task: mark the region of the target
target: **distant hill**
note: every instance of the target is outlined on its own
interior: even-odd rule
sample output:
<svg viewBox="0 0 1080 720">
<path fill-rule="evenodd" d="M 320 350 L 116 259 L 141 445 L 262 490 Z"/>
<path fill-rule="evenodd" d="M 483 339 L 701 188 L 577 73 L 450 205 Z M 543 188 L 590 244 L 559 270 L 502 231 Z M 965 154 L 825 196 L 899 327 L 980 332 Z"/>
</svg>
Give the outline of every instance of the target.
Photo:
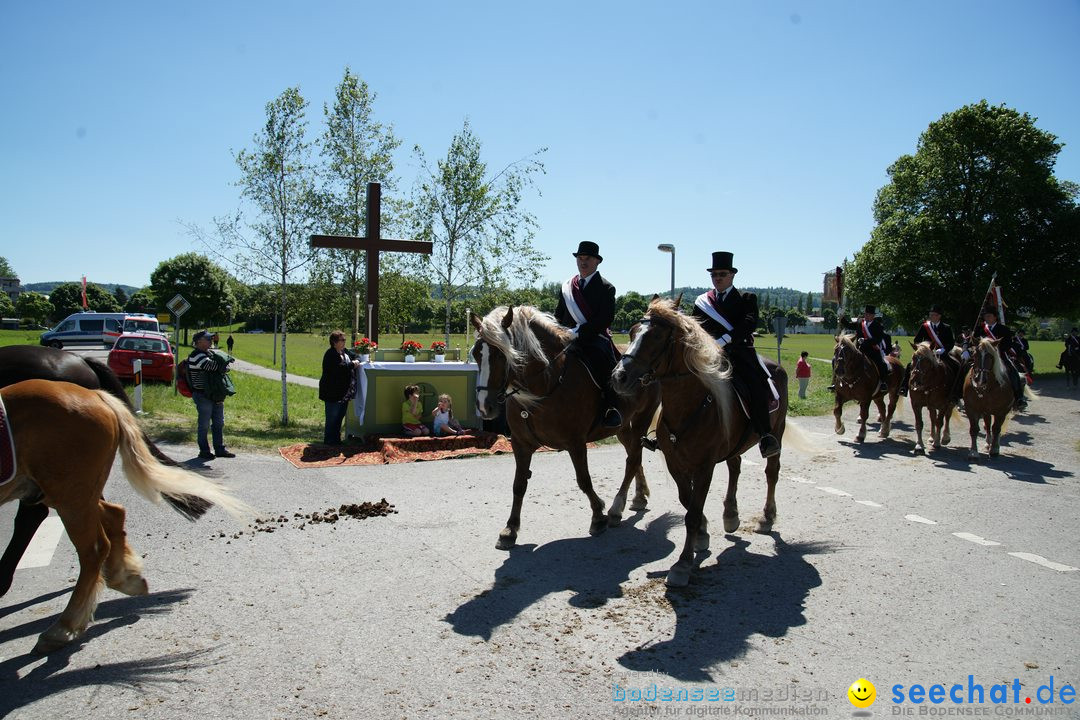
<svg viewBox="0 0 1080 720">
<path fill-rule="evenodd" d="M 763 304 L 767 296 L 770 307 L 798 307 L 801 301 L 803 305 L 808 292 L 784 287 L 774 287 L 762 288 L 737 286 L 741 292 L 751 292 L 757 294 L 759 306 Z M 676 289 L 676 295 L 682 293 L 684 300 L 694 298 L 698 295 L 711 289 L 710 287 L 685 287 Z M 819 307 L 821 302 L 821 293 L 813 293 L 813 307 Z M 665 297 L 668 291 L 666 290 L 662 293 Z"/>
<path fill-rule="evenodd" d="M 58 286 L 67 283 L 81 284 L 81 278 L 71 281 L 57 281 L 33 283 L 22 283 L 20 288 L 24 291 L 30 291 L 45 295 L 49 294 Z M 115 293 L 115 287 L 122 288 L 128 297 L 142 288 L 123 284 L 93 282 L 95 284 L 110 293 Z"/>
</svg>

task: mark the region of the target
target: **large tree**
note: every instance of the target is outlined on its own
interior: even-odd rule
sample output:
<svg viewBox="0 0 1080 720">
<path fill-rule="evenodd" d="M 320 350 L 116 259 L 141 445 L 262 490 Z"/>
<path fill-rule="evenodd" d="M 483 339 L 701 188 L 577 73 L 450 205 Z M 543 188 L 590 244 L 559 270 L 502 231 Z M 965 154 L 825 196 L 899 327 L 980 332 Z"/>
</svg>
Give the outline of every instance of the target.
<svg viewBox="0 0 1080 720">
<path fill-rule="evenodd" d="M 160 263 L 151 274 L 148 289 L 153 295 L 160 310 L 165 311 L 167 303 L 179 293 L 191 306 L 179 320 L 179 328 L 199 328 L 214 324 L 224 324 L 228 318 L 227 307 L 234 302 L 227 271 L 203 255 L 194 252 L 182 254 Z M 143 295 L 143 290 L 133 295 L 133 299 Z"/>
<path fill-rule="evenodd" d="M 536 219 L 522 207 L 523 193 L 534 184 L 533 175 L 545 170 L 538 158 L 544 148 L 490 175 L 481 155 L 481 144 L 466 120 L 461 132 L 454 136 L 446 155 L 432 169 L 418 145 L 415 150 L 423 176 L 414 190 L 410 218 L 413 238 L 433 242 L 433 254 L 424 261 L 444 304 L 444 328 L 448 342 L 453 302 L 462 298 L 470 287 L 505 288 L 513 284 L 528 285 L 536 281 L 539 267 L 548 259 L 532 245 Z"/>
<path fill-rule="evenodd" d="M 0 277 L 17 277 L 16 272 L 5 257 L 0 256 Z"/>
<path fill-rule="evenodd" d="M 324 104 L 326 127 L 319 144 L 324 163 L 319 201 L 321 232 L 328 234 L 363 236 L 366 224 L 366 185 L 370 182 L 381 183 L 384 197 L 396 186 L 393 174 L 393 153 L 402 143 L 394 135 L 392 126 L 384 126 L 373 119 L 373 107 L 376 96 L 369 89 L 366 83 L 346 68 L 342 81 L 336 88 L 333 107 Z M 323 271 L 318 275 L 340 284 L 340 294 L 349 299 L 348 325 L 353 325 L 357 321 L 351 307 L 358 292 L 363 297 L 365 286 L 366 252 L 346 249 L 326 249 L 321 251 Z M 394 214 L 383 211 L 384 227 L 394 227 Z M 385 203 L 384 207 L 394 207 L 393 201 Z M 361 330 L 353 327 L 354 335 Z M 361 307 L 361 316 L 367 315 Z"/>
<path fill-rule="evenodd" d="M 29 291 L 20 293 L 15 304 L 18 315 L 23 319 L 37 325 L 45 325 L 49 321 L 54 309 L 47 296 L 34 292 Z"/>
<path fill-rule="evenodd" d="M 1080 307 L 1080 275 L 1062 270 L 1074 266 L 1080 253 L 1080 226 L 1075 183 L 1058 180 L 1052 172 L 1062 145 L 1053 134 L 1038 128 L 1030 115 L 983 101 L 944 115 L 921 135 L 915 155 L 904 155 L 889 167 L 890 182 L 878 192 L 874 207 L 876 225 L 866 245 L 857 253 L 847 276 L 849 295 L 887 306 L 901 324 L 910 327 L 925 314 L 931 302 L 939 302 L 956 323 L 974 322 L 993 272 L 1004 291 L 1007 304 L 1015 310 L 1046 315 L 1070 314 Z"/>
<path fill-rule="evenodd" d="M 235 153 L 235 160 L 241 172 L 237 185 L 241 188 L 241 195 L 254 211 L 252 220 L 245 219 L 241 210 L 232 218 L 216 218 L 218 240 L 215 244 L 205 239 L 198 228 L 191 228 L 195 235 L 215 248 L 246 278 L 275 283 L 278 288 L 277 299 L 281 321 L 281 369 L 282 425 L 288 425 L 287 345 L 290 285 L 313 258 L 308 240 L 313 231 L 316 214 L 315 168 L 310 159 L 311 147 L 306 137 L 306 101 L 296 87 L 286 89 L 280 96 L 266 105 L 266 121 L 263 129 L 254 136 L 252 149 Z"/>
<path fill-rule="evenodd" d="M 81 283 L 64 283 L 53 289 L 49 296 L 49 300 L 54 309 L 53 317 L 59 321 L 71 314 L 82 311 L 82 288 Z M 117 304 L 114 296 L 96 284 L 87 282 L 86 291 L 88 310 L 96 312 L 121 312 L 122 308 Z"/>
</svg>

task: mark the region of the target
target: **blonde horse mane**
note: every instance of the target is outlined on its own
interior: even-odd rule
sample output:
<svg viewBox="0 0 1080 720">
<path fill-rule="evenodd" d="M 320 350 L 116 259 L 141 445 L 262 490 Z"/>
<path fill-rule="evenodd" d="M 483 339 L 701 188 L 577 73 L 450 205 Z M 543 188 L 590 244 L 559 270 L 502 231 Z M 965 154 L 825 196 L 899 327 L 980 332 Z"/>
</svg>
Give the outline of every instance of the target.
<svg viewBox="0 0 1080 720">
<path fill-rule="evenodd" d="M 713 337 L 708 334 L 697 320 L 678 311 L 671 299 L 657 298 L 650 303 L 649 310 L 650 315 L 658 316 L 677 328 L 682 332 L 684 345 L 684 360 L 688 368 L 705 386 L 712 396 L 716 399 L 722 422 L 726 423 L 728 419 L 726 415 L 734 401 L 730 380 L 732 373 L 732 366 Z"/>
<path fill-rule="evenodd" d="M 562 327 L 550 313 L 543 312 L 532 306 L 519 306 L 513 308 L 513 318 L 509 328 L 503 328 L 503 320 L 510 308 L 506 306 L 499 306 L 490 311 L 481 321 L 480 337 L 505 356 L 507 360 L 519 372 L 529 360 L 536 360 L 546 366 L 551 362 L 544 352 L 540 340 L 531 326 L 534 322 L 547 330 L 565 345 L 571 340 L 569 331 Z"/>
<path fill-rule="evenodd" d="M 1007 386 L 1011 387 L 1005 368 L 997 347 L 995 343 L 989 338 L 984 337 L 980 341 L 976 353 L 990 353 L 993 359 L 992 370 L 995 379 L 999 385 Z"/>
<path fill-rule="evenodd" d="M 942 360 L 933 350 L 929 342 L 924 341 L 916 345 L 913 354 L 913 359 L 916 355 L 929 361 L 936 367 L 940 367 L 944 364 Z"/>
</svg>

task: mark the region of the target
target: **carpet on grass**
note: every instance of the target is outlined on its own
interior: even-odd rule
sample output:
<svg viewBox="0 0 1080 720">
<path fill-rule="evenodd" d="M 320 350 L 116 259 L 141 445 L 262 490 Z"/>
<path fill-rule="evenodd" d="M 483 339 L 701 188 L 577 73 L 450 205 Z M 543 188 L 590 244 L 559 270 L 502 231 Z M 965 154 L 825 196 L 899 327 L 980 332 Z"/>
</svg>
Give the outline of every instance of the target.
<svg viewBox="0 0 1080 720">
<path fill-rule="evenodd" d="M 318 443 L 302 443 L 280 448 L 279 453 L 297 468 L 316 468 L 392 464 L 512 452 L 510 439 L 496 433 L 477 431 L 470 434 L 437 438 L 429 437 L 408 438 L 368 436 L 361 445 L 328 446 Z"/>
</svg>

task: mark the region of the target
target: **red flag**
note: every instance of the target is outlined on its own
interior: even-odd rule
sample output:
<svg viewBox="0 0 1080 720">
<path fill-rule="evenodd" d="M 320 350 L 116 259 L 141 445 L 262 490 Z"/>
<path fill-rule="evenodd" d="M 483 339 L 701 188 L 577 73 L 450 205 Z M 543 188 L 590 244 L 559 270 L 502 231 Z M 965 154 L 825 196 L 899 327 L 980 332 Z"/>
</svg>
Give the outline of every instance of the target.
<svg viewBox="0 0 1080 720">
<path fill-rule="evenodd" d="M 996 308 L 999 320 L 1002 324 L 1006 324 L 1005 311 L 1007 307 L 1003 300 L 1001 288 L 994 279 L 991 283 L 990 289 L 985 299 L 984 306 Z"/>
<path fill-rule="evenodd" d="M 86 292 L 86 277 L 82 276 L 82 281 L 81 300 L 83 309 L 86 310 L 88 309 L 88 304 Z"/>
</svg>

